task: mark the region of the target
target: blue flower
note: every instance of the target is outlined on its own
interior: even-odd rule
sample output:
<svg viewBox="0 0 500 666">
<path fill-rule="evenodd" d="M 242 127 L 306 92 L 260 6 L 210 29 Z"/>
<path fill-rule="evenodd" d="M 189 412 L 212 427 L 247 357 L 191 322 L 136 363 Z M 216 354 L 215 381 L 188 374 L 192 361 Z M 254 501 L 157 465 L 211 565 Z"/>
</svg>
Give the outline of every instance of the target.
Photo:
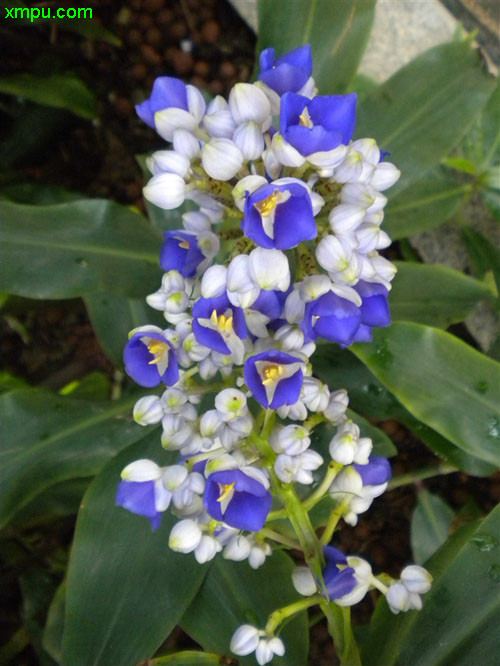
<svg viewBox="0 0 500 666">
<path fill-rule="evenodd" d="M 297 183 L 292 182 L 283 184 L 273 183 L 261 186 L 246 198 L 244 218 L 242 224 L 243 233 L 260 246 L 268 249 L 275 248 L 283 250 L 297 246 L 300 242 L 313 239 L 317 236 L 317 231 L 310 197 L 307 188 Z"/>
<path fill-rule="evenodd" d="M 307 156 L 317 152 L 331 151 L 341 145 L 348 145 L 353 135 L 355 124 L 357 95 L 353 93 L 346 95 L 320 96 L 311 99 L 288 91 L 282 98 L 280 113 L 280 131 L 286 141 L 290 144 L 303 156 Z"/>
<path fill-rule="evenodd" d="M 243 310 L 231 304 L 226 294 L 213 298 L 201 298 L 196 301 L 192 309 L 193 320 L 192 327 L 196 340 L 201 344 L 221 354 L 231 354 L 232 352 L 228 344 L 235 335 L 242 340 L 246 338 L 247 332 Z"/>
<path fill-rule="evenodd" d="M 385 458 L 378 456 L 370 456 L 368 464 L 364 465 L 357 464 L 353 464 L 353 466 L 360 475 L 364 486 L 378 486 L 386 483 L 391 479 L 392 475 L 391 467 L 389 461 Z"/>
<path fill-rule="evenodd" d="M 329 599 L 336 599 L 342 597 L 350 592 L 356 587 L 358 583 L 354 575 L 354 569 L 348 566 L 347 559 L 344 554 L 333 546 L 323 546 L 323 552 L 326 561 L 326 565 L 322 572 L 324 582 Z"/>
<path fill-rule="evenodd" d="M 173 270 L 177 270 L 184 277 L 193 277 L 196 273 L 197 268 L 205 258 L 198 245 L 196 235 L 188 233 L 182 230 L 177 230 L 173 231 L 168 231 L 164 233 L 165 240 L 160 253 L 160 267 L 166 272 Z"/>
<path fill-rule="evenodd" d="M 255 479 L 247 475 L 242 470 L 235 469 L 215 472 L 207 478 L 203 501 L 205 508 L 211 517 L 235 528 L 257 532 L 263 527 L 271 507 L 272 497 L 265 487 Z"/>
<path fill-rule="evenodd" d="M 157 78 L 154 82 L 151 95 L 148 99 L 135 107 L 137 113 L 141 120 L 154 129 L 156 129 L 154 117 L 156 112 L 169 108 L 178 108 L 187 111 L 188 107 L 186 85 L 179 79 L 165 76 Z"/>
<path fill-rule="evenodd" d="M 353 303 L 329 291 L 313 301 L 309 302 L 305 305 L 304 318 L 300 325 L 306 341 L 314 341 L 319 337 L 335 342 L 345 347 L 350 345 L 354 340 L 361 323 L 361 310 Z"/>
<path fill-rule="evenodd" d="M 274 48 L 268 48 L 263 50 L 260 55 L 260 63 L 261 71 L 259 75 L 259 80 L 263 81 L 267 86 L 275 91 L 280 96 L 289 91 L 298 92 L 304 85 L 312 74 L 312 57 L 310 45 L 304 45 L 289 52 L 276 59 Z"/>
<path fill-rule="evenodd" d="M 390 325 L 391 319 L 388 301 L 388 290 L 382 284 L 359 281 L 354 288 L 362 298 L 362 303 L 360 307 L 361 317 L 361 323 L 352 342 L 371 342 L 373 337 L 372 334 L 372 327 L 385 327 Z"/>
<path fill-rule="evenodd" d="M 156 530 L 160 526 L 162 515 L 162 511 L 157 510 L 155 486 L 158 484 L 153 480 L 148 481 L 137 482 L 129 481 L 122 481 L 119 483 L 116 497 L 116 505 L 124 508 L 133 513 L 146 517 L 150 520 L 152 530 Z"/>
<path fill-rule="evenodd" d="M 264 408 L 276 409 L 284 405 L 294 405 L 299 398 L 303 380 L 304 363 L 296 357 L 286 353 L 275 350 L 270 350 L 255 355 L 247 359 L 244 368 L 244 374 L 245 382 L 255 398 Z"/>
<path fill-rule="evenodd" d="M 150 330 L 146 328 L 133 334 L 124 349 L 123 355 L 125 370 L 130 377 L 140 385 L 148 388 L 157 386 L 161 383 L 170 386 L 176 384 L 179 378 L 179 373 L 176 355 L 170 344 L 160 330 Z"/>
</svg>

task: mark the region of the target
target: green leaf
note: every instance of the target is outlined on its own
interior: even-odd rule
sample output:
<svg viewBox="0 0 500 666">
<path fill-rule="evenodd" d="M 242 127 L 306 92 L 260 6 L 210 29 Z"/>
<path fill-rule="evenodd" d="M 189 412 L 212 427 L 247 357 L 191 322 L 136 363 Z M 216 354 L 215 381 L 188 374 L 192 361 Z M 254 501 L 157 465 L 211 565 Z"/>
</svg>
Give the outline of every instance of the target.
<svg viewBox="0 0 500 666">
<path fill-rule="evenodd" d="M 65 601 L 66 587 L 66 582 L 64 581 L 57 589 L 53 598 L 48 611 L 46 622 L 42 638 L 42 645 L 46 652 L 59 664 L 61 660 L 61 648 L 64 626 Z"/>
<path fill-rule="evenodd" d="M 69 110 L 73 113 L 84 118 L 94 120 L 98 118 L 97 100 L 94 95 L 81 80 L 73 75 L 56 74 L 44 77 L 26 73 L 22 73 L 0 78 L 0 92 L 15 95 L 43 105 Z"/>
<path fill-rule="evenodd" d="M 14 202 L 18 203 L 34 205 L 49 205 L 78 200 L 86 198 L 84 194 L 71 191 L 59 186 L 34 183 L 18 183 L 1 188 L 0 195 Z"/>
<path fill-rule="evenodd" d="M 140 393 L 115 402 L 91 402 L 53 395 L 43 390 L 31 389 L 10 392 L 0 397 L 0 420 L 3 425 L 0 476 L 2 491 L 0 498 L 0 525 L 4 525 L 27 503 L 49 487 L 69 479 L 91 476 L 98 472 L 105 463 L 124 447 L 144 437 L 144 430 L 132 421 L 130 413 Z"/>
<path fill-rule="evenodd" d="M 294 565 L 291 559 L 283 552 L 275 551 L 258 570 L 251 569 L 247 562 L 237 562 L 227 561 L 219 557 L 215 560 L 194 600 L 187 610 L 180 623 L 183 629 L 207 651 L 230 654 L 229 647 L 232 635 L 241 624 L 249 623 L 259 627 L 264 627 L 271 612 L 297 600 L 297 595 L 291 583 L 291 575 Z M 291 621 L 280 634 L 285 644 L 286 651 L 284 657 L 275 659 L 276 665 L 302 666 L 307 663 L 308 641 L 307 614 L 302 613 Z M 239 658 L 239 664 L 255 666 L 256 662 L 253 656 Z"/>
<path fill-rule="evenodd" d="M 443 44 L 425 52 L 400 70 L 360 103 L 356 132 L 357 137 L 374 137 L 383 149 L 390 152 L 390 160 L 403 172 L 396 191 L 401 191 L 422 177 L 425 172 L 438 164 L 456 145 L 467 131 L 474 118 L 485 105 L 495 85 L 494 81 L 483 69 L 478 51 L 472 48 L 470 41 Z"/>
<path fill-rule="evenodd" d="M 258 9 L 259 21 L 257 53 L 268 47 L 275 47 L 278 56 L 303 44 L 310 44 L 313 57 L 313 76 L 321 94 L 332 94 L 341 92 L 346 89 L 356 72 L 368 40 L 373 22 L 375 4 L 374 0 L 352 0 L 348 2 L 333 2 L 325 0 L 259 0 Z"/>
<path fill-rule="evenodd" d="M 423 596 L 423 609 L 397 615 L 391 614 L 384 599 L 379 602 L 371 624 L 371 634 L 363 649 L 365 666 L 447 666 L 469 666 L 477 664 L 484 666 L 495 666 L 498 662 L 498 619 L 500 612 L 500 573 L 498 536 L 500 532 L 500 504 L 478 525 L 473 523 L 459 530 L 430 561 L 428 567 L 435 579 L 430 592 Z"/>
<path fill-rule="evenodd" d="M 130 299 L 107 292 L 95 292 L 83 297 L 95 333 L 106 355 L 116 367 L 123 368 L 123 349 L 128 339 L 128 333 L 134 328 L 148 324 L 155 325 L 165 328 L 165 321 L 161 314 L 149 307 L 143 299 Z"/>
<path fill-rule="evenodd" d="M 6 371 L 0 371 L 0 394 L 13 390 L 17 389 L 28 388 L 29 384 L 23 379 L 15 376 Z"/>
<path fill-rule="evenodd" d="M 431 493 L 424 489 L 418 493 L 418 502 L 411 519 L 411 543 L 413 556 L 416 563 L 423 564 L 445 543 L 448 537 L 454 513 L 450 506 L 438 496 Z"/>
<path fill-rule="evenodd" d="M 413 321 L 442 328 L 446 328 L 451 324 L 463 321 L 472 311 L 481 299 L 493 300 L 493 294 L 487 285 L 460 272 L 444 266 L 412 263 L 408 262 L 396 262 L 398 273 L 389 296 L 390 307 L 393 320 Z"/>
<path fill-rule="evenodd" d="M 416 324 L 399 322 L 386 329 L 374 329 L 374 341 L 369 344 L 356 344 L 351 348 L 354 352 L 413 415 L 466 452 L 496 466 L 500 466 L 500 365 L 467 345 L 456 337 L 437 329 Z"/>
<path fill-rule="evenodd" d="M 78 519 L 67 576 L 65 619 L 61 666 L 134 666 L 140 660 L 152 656 L 178 622 L 199 588 L 208 567 L 198 564 L 192 554 L 187 555 L 173 552 L 168 547 L 169 532 L 176 520 L 171 513 L 167 512 L 159 529 L 153 533 L 146 518 L 134 515 L 115 505 L 115 496 L 121 470 L 132 461 L 141 458 L 153 458 L 163 465 L 175 463 L 175 454 L 167 454 L 160 448 L 158 433 L 154 432 L 146 439 L 131 446 L 114 458 L 94 480 L 83 499 Z"/>
<path fill-rule="evenodd" d="M 77 380 L 72 381 L 59 390 L 59 394 L 64 396 L 69 395 L 73 398 L 96 400 L 106 400 L 110 397 L 111 389 L 111 385 L 110 378 L 102 372 L 94 371 Z"/>
<path fill-rule="evenodd" d="M 493 273 L 498 292 L 500 292 L 500 250 L 497 248 L 486 238 L 482 234 L 471 227 L 463 226 L 461 230 L 469 255 L 477 275 L 482 278 L 490 269 Z"/>
<path fill-rule="evenodd" d="M 45 525 L 59 518 L 72 515 L 77 516 L 81 500 L 92 479 L 88 478 L 75 478 L 52 485 L 31 500 L 15 513 L 12 522 L 17 529 L 31 529 L 35 526 Z"/>
<path fill-rule="evenodd" d="M 453 444 L 434 430 L 420 421 L 405 408 L 352 352 L 339 349 L 332 345 L 321 345 L 312 358 L 314 373 L 333 387 L 338 388 L 341 380 L 341 385 L 348 390 L 351 407 L 366 417 L 377 420 L 395 419 L 406 426 L 410 430 L 435 453 L 451 464 L 470 474 L 480 476 L 488 476 L 496 471 L 496 467 L 470 455 Z"/>
<path fill-rule="evenodd" d="M 440 225 L 449 219 L 463 202 L 468 191 L 468 186 L 460 183 L 455 180 L 438 175 L 418 181 L 393 196 L 389 195 L 389 199 L 385 213 L 383 227 L 392 239 L 400 239 Z"/>
<path fill-rule="evenodd" d="M 0 203 L 1 234 L 0 257 L 0 289 L 13 294 L 34 298 L 69 298 L 101 290 L 139 298 L 159 287 L 161 276 L 157 263 L 162 241 L 161 235 L 140 215 L 125 207 L 106 200 L 81 200 L 75 202 L 49 206 L 27 206 L 4 201 Z"/>
<path fill-rule="evenodd" d="M 467 174 L 474 175 L 477 173 L 477 169 L 475 165 L 469 160 L 465 158 L 460 156 L 456 157 L 446 157 L 442 160 L 442 164 L 447 167 Z"/>
<path fill-rule="evenodd" d="M 210 654 L 197 651 L 185 651 L 153 659 L 148 661 L 148 666 L 221 666 L 225 663 L 220 655 L 214 654 Z"/>
</svg>

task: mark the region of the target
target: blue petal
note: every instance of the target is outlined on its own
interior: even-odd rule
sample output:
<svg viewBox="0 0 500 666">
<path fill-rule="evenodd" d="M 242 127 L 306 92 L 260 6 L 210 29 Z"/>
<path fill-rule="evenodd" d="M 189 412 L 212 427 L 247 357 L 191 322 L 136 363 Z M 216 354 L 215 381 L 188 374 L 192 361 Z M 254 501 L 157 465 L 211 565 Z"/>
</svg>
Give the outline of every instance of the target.
<svg viewBox="0 0 500 666">
<path fill-rule="evenodd" d="M 149 350 L 142 340 L 143 337 L 148 337 L 162 342 L 166 342 L 165 338 L 161 333 L 147 332 L 140 332 L 133 335 L 127 343 L 124 349 L 123 356 L 126 373 L 137 383 L 142 386 L 150 388 L 160 385 L 161 379 L 158 370 L 157 365 L 150 365 L 150 361 L 154 359 L 154 355 Z M 169 350 L 169 367 L 172 360 L 172 352 Z M 177 365 L 175 357 L 173 357 L 175 366 Z"/>
<path fill-rule="evenodd" d="M 284 54 L 277 59 L 275 64 L 278 66 L 284 63 L 292 65 L 305 71 L 307 75 L 306 81 L 311 75 L 313 66 L 311 48 L 309 44 L 300 46 Z"/>
<path fill-rule="evenodd" d="M 186 86 L 181 80 L 171 77 L 158 77 L 154 82 L 150 98 L 135 107 L 138 115 L 144 122 L 154 129 L 155 128 L 154 115 L 158 111 L 173 107 L 187 110 L 187 105 Z"/>
<path fill-rule="evenodd" d="M 280 116 L 280 130 L 284 136 L 289 126 L 299 125 L 300 120 L 300 116 L 310 100 L 306 97 L 292 92 L 287 92 L 281 97 Z"/>
<path fill-rule="evenodd" d="M 363 342 L 365 343 L 373 341 L 372 327 L 361 323 L 353 339 L 353 343 L 359 342 Z"/>
<path fill-rule="evenodd" d="M 272 503 L 272 496 L 267 492 L 260 497 L 244 492 L 235 493 L 224 514 L 223 521 L 234 528 L 256 532 L 260 531 L 264 525 Z"/>
<path fill-rule="evenodd" d="M 283 135 L 288 142 L 294 147 L 304 156 L 310 155 L 316 152 L 322 152 L 332 150 L 339 146 L 342 141 L 342 135 L 340 131 L 333 130 L 329 130 L 318 124 L 311 128 L 297 124 L 288 127 L 286 131 L 283 131 Z"/>
<path fill-rule="evenodd" d="M 231 353 L 231 351 L 225 342 L 221 334 L 214 329 L 209 328 L 200 324 L 197 319 L 193 319 L 192 326 L 193 333 L 197 341 L 201 344 L 219 353 L 227 355 Z"/>
<path fill-rule="evenodd" d="M 354 287 L 362 299 L 361 311 L 362 323 L 369 326 L 378 327 L 389 326 L 391 321 L 390 311 L 388 301 L 388 291 L 383 285 L 375 283 L 369 283 L 362 281 Z"/>
<path fill-rule="evenodd" d="M 118 486 L 116 497 L 116 505 L 124 508 L 133 513 L 149 518 L 153 530 L 157 529 L 161 521 L 162 514 L 156 510 L 155 501 L 155 481 L 137 482 L 121 481 Z"/>
<path fill-rule="evenodd" d="M 262 71 L 263 70 L 271 69 L 274 64 L 275 60 L 275 50 L 272 46 L 268 48 L 263 50 L 260 55 L 259 59 L 259 63 Z"/>
<path fill-rule="evenodd" d="M 338 549 L 331 545 L 322 547 L 323 554 L 328 564 L 340 564 L 347 565 L 347 559 L 345 555 Z"/>
<path fill-rule="evenodd" d="M 391 467 L 389 461 L 385 458 L 377 456 L 370 456 L 368 465 L 363 465 L 355 464 L 353 465 L 360 475 L 364 485 L 380 485 L 387 482 L 391 479 L 392 475 Z"/>
<path fill-rule="evenodd" d="M 354 573 L 354 568 L 348 567 L 340 571 L 333 565 L 324 568 L 323 575 L 327 592 L 330 599 L 337 599 L 342 597 L 349 593 L 356 587 L 357 583 Z M 336 568 L 337 574 L 333 573 Z"/>
<path fill-rule="evenodd" d="M 280 380 L 278 384 L 270 406 L 271 409 L 277 409 L 284 405 L 293 405 L 298 401 L 303 382 L 303 371 L 300 369 L 290 377 Z"/>
<path fill-rule="evenodd" d="M 309 77 L 306 71 L 291 64 L 287 63 L 283 63 L 271 69 L 261 72 L 259 76 L 259 80 L 263 81 L 267 86 L 275 91 L 280 96 L 289 91 L 296 92 L 301 89 Z"/>
<path fill-rule="evenodd" d="M 356 119 L 356 109 L 357 97 L 356 93 L 351 93 L 346 95 L 318 96 L 312 99 L 308 107 L 313 123 L 322 125 L 326 130 L 339 132 L 341 136 L 339 143 L 347 145 L 351 139 L 354 131 Z"/>
</svg>

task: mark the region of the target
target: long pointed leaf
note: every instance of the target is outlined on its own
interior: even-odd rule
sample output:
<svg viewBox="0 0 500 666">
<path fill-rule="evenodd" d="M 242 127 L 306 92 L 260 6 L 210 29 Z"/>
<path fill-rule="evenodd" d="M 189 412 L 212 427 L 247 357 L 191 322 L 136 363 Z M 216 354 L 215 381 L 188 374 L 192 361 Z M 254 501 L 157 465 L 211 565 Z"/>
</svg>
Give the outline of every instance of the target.
<svg viewBox="0 0 500 666">
<path fill-rule="evenodd" d="M 146 440 L 131 446 L 114 458 L 95 479 L 83 499 L 78 519 L 68 572 L 65 605 L 65 622 L 61 666 L 134 666 L 138 661 L 152 656 L 177 623 L 200 586 L 208 567 L 198 565 L 192 554 L 187 555 L 175 553 L 168 548 L 169 532 L 176 519 L 168 511 L 159 529 L 152 533 L 148 520 L 140 516 L 134 516 L 115 504 L 116 490 L 122 468 L 135 459 L 152 458 L 163 464 L 174 463 L 174 456 L 161 451 L 157 432 L 153 432 Z"/>
</svg>

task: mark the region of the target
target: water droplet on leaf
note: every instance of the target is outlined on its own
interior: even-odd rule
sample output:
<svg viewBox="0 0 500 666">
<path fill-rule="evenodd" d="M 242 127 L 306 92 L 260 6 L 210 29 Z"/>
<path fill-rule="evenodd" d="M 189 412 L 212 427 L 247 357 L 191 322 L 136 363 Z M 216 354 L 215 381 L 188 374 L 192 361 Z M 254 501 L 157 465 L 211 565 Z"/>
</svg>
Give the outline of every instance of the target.
<svg viewBox="0 0 500 666">
<path fill-rule="evenodd" d="M 497 417 L 492 417 L 488 420 L 487 427 L 488 437 L 495 439 L 500 439 L 500 422 Z"/>
<path fill-rule="evenodd" d="M 490 535 L 486 535 L 478 534 L 473 537 L 470 541 L 482 552 L 488 552 L 496 548 L 499 544 L 498 540 L 494 537 Z"/>
</svg>

